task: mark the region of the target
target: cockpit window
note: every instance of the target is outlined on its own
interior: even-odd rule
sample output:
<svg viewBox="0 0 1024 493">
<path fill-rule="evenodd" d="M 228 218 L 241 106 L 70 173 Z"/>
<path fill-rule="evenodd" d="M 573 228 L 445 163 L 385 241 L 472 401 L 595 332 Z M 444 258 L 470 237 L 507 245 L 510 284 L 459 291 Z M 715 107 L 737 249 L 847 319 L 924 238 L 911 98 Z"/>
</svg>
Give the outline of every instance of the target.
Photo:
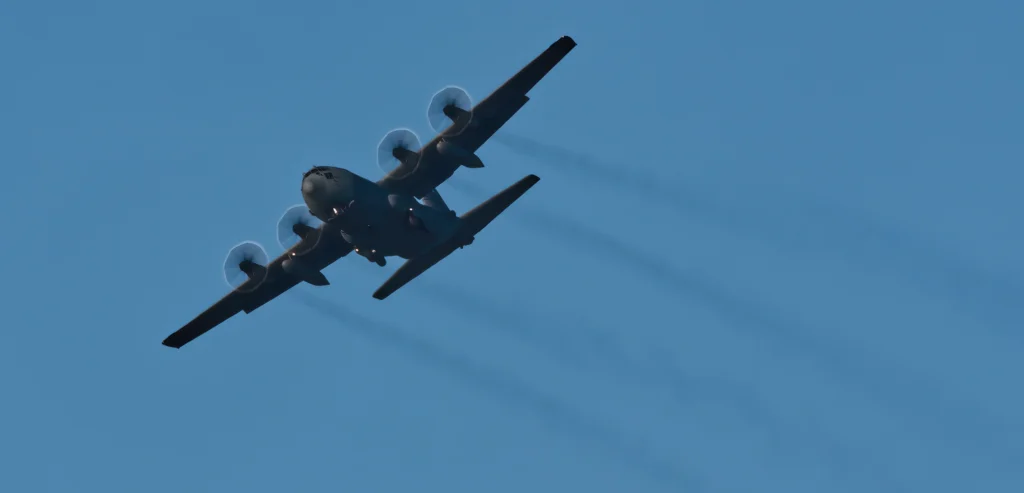
<svg viewBox="0 0 1024 493">
<path fill-rule="evenodd" d="M 324 177 L 327 179 L 333 179 L 333 174 L 330 172 L 326 172 L 325 174 L 324 172 Z"/>
<path fill-rule="evenodd" d="M 303 178 L 307 177 L 312 174 L 320 175 L 329 168 L 319 166 L 315 166 L 303 174 Z M 329 175 L 328 178 L 330 178 Z"/>
</svg>

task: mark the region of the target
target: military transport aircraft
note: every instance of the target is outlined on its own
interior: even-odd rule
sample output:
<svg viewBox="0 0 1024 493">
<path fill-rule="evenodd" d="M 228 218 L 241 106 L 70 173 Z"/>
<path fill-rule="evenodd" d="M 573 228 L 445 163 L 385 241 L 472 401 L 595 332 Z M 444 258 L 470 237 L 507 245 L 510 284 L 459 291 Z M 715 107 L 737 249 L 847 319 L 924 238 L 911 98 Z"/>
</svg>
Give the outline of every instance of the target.
<svg viewBox="0 0 1024 493">
<path fill-rule="evenodd" d="M 262 247 L 252 241 L 240 244 L 231 250 L 225 263 L 225 279 L 235 273 L 240 280 L 231 292 L 164 340 L 163 345 L 178 349 L 238 313 L 250 313 L 300 283 L 323 286 L 329 282 L 321 270 L 353 251 L 370 261 L 384 267 L 387 257 L 396 256 L 407 260 L 372 296 L 381 301 L 454 251 L 472 243 L 475 235 L 540 180 L 536 175 L 527 176 L 461 216 L 449 209 L 436 189 L 461 166 L 480 169 L 484 166 L 475 152 L 530 100 L 526 94 L 577 45 L 571 37 L 563 36 L 480 103 L 473 105 L 466 92 L 452 85 L 436 93 L 428 108 L 428 120 L 439 134 L 422 147 L 409 129 L 391 130 L 378 145 L 378 164 L 384 167 L 389 161 L 396 167 L 375 183 L 342 168 L 317 166 L 303 173 L 301 188 L 304 204 L 287 210 L 278 225 L 280 242 L 295 241 L 282 255 L 271 261 Z"/>
</svg>

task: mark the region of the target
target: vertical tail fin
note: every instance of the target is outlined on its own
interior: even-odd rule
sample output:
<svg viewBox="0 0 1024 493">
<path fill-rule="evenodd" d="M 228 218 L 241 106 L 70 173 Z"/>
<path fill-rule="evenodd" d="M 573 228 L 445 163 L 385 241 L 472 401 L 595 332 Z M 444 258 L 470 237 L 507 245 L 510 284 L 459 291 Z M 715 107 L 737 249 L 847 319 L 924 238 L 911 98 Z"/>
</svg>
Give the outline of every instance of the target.
<svg viewBox="0 0 1024 493">
<path fill-rule="evenodd" d="M 421 201 L 425 206 L 444 212 L 450 212 L 449 208 L 437 190 L 435 189 L 422 198 Z"/>
</svg>

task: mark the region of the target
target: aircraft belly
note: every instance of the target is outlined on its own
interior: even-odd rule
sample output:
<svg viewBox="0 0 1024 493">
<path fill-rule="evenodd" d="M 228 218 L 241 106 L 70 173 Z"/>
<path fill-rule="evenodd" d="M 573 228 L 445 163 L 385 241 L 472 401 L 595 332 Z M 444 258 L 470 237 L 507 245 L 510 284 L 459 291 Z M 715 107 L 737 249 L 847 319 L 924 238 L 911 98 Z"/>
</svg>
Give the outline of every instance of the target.
<svg viewBox="0 0 1024 493">
<path fill-rule="evenodd" d="M 372 252 L 377 256 L 396 256 L 407 259 L 416 256 L 425 251 L 435 243 L 433 235 L 426 231 L 412 228 L 403 221 L 388 221 L 374 224 L 366 230 L 355 232 L 341 232 L 343 238 L 357 249 L 359 253 Z"/>
</svg>

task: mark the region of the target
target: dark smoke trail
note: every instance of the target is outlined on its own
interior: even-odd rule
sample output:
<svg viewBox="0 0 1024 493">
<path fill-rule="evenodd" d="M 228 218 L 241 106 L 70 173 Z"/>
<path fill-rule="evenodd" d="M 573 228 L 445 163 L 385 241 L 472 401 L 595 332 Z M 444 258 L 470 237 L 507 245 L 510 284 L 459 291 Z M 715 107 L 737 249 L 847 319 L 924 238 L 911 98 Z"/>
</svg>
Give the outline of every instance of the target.
<svg viewBox="0 0 1024 493">
<path fill-rule="evenodd" d="M 772 344 L 784 351 L 789 347 L 797 351 L 813 364 L 826 369 L 846 385 L 881 402 L 895 403 L 902 402 L 912 417 L 909 421 L 916 423 L 930 422 L 931 431 L 938 433 L 958 432 L 961 441 L 969 443 L 980 440 L 1006 451 L 1012 456 L 1018 453 L 1003 441 L 1007 435 L 997 421 L 947 397 L 924 378 L 909 374 L 905 369 L 877 360 L 869 360 L 846 347 L 815 335 L 819 330 L 805 326 L 752 301 L 739 298 L 696 272 L 682 272 L 648 254 L 639 251 L 602 231 L 590 228 L 576 221 L 529 208 L 525 204 L 516 208 L 517 213 L 509 214 L 509 220 L 518 220 L 525 227 L 545 236 L 555 238 L 573 245 L 586 245 L 600 250 L 626 263 L 639 272 L 680 294 L 699 301 L 732 322 L 732 327 L 767 344 Z M 484 195 L 478 187 L 464 181 L 450 179 L 448 183 L 455 189 L 479 198 Z M 962 427 L 950 428 L 948 422 L 959 422 Z M 945 415 L 946 421 L 936 419 L 936 415 Z"/>
<path fill-rule="evenodd" d="M 751 390 L 724 379 L 686 377 L 669 369 L 671 363 L 666 355 L 649 360 L 644 364 L 633 361 L 616 348 L 609 330 L 585 324 L 586 338 L 574 339 L 550 327 L 550 323 L 543 325 L 525 314 L 528 310 L 519 310 L 486 298 L 474 292 L 454 286 L 422 278 L 406 288 L 415 294 L 431 299 L 460 314 L 473 316 L 485 323 L 490 328 L 550 355 L 562 363 L 567 362 L 580 368 L 605 370 L 618 377 L 624 377 L 640 384 L 654 383 L 665 387 L 684 408 L 695 400 L 710 397 L 725 403 L 756 424 L 764 425 L 767 411 L 750 396 Z M 695 396 L 698 391 L 702 396 Z"/>
<path fill-rule="evenodd" d="M 404 288 L 446 306 L 451 310 L 463 314 L 468 311 L 492 328 L 550 355 L 560 361 L 565 360 L 584 369 L 597 361 L 615 376 L 624 376 L 639 385 L 654 383 L 668 391 L 672 400 L 684 410 L 700 401 L 714 400 L 726 408 L 738 412 L 742 419 L 766 432 L 770 444 L 778 448 L 789 447 L 798 442 L 816 450 L 823 456 L 828 457 L 833 470 L 848 474 L 852 471 L 859 471 L 861 477 L 882 487 L 879 491 L 908 491 L 882 465 L 872 462 L 870 454 L 856 452 L 821 433 L 808 429 L 806 425 L 794 426 L 768 408 L 753 395 L 753 389 L 730 379 L 711 376 L 692 376 L 678 370 L 667 355 L 657 355 L 643 364 L 634 361 L 615 348 L 613 342 L 606 337 L 610 332 L 585 323 L 589 344 L 584 348 L 579 347 L 579 342 L 559 337 L 518 310 L 502 306 L 471 291 L 425 279 L 417 279 L 416 284 Z M 594 350 L 593 359 L 589 359 L 579 352 L 580 348 Z"/>
<path fill-rule="evenodd" d="M 871 461 L 871 454 L 855 451 L 818 431 L 791 424 L 760 402 L 750 387 L 729 379 L 712 376 L 692 376 L 680 371 L 666 353 L 655 354 L 641 363 L 631 359 L 616 347 L 609 331 L 584 322 L 586 338 L 573 340 L 526 315 L 528 307 L 517 307 L 489 299 L 471 290 L 421 277 L 403 289 L 412 294 L 427 298 L 453 312 L 479 319 L 485 326 L 547 354 L 557 361 L 591 369 L 596 366 L 616 377 L 625 377 L 637 385 L 655 384 L 668 391 L 672 400 L 684 410 L 701 401 L 711 400 L 738 413 L 744 421 L 765 431 L 770 445 L 781 448 L 800 443 L 830 460 L 830 468 L 841 474 L 859 473 L 859 477 L 878 484 L 880 491 L 906 491 L 884 466 Z M 585 353 L 591 351 L 589 359 Z"/>
<path fill-rule="evenodd" d="M 636 172 L 632 167 L 605 163 L 591 156 L 522 136 L 501 132 L 490 139 L 520 154 L 550 165 L 552 169 L 569 172 L 613 187 L 631 189 L 643 198 L 665 201 L 682 213 L 691 213 L 693 219 L 708 220 L 740 233 L 792 247 L 820 250 L 835 249 L 839 243 L 848 251 L 853 246 L 865 267 L 879 270 L 878 264 L 886 264 L 900 269 L 924 291 L 945 298 L 952 298 L 989 323 L 1008 330 L 1015 338 L 1020 336 L 1021 311 L 1024 289 L 1020 282 L 1004 274 L 990 273 L 971 265 L 950 252 L 943 252 L 937 244 L 912 237 L 906 231 L 880 224 L 844 208 L 807 197 L 800 198 L 790 194 L 770 197 L 772 207 L 786 207 L 768 218 L 764 209 L 743 211 L 703 194 L 696 188 L 674 183 L 670 184 Z M 807 238 L 791 220 L 809 212 L 815 213 L 820 219 L 815 227 L 821 234 L 816 238 Z M 782 229 L 795 234 L 780 234 Z M 765 220 L 773 221 L 769 228 Z"/>
<path fill-rule="evenodd" d="M 494 135 L 490 140 L 502 144 L 512 151 L 544 163 L 552 164 L 552 167 L 568 169 L 575 173 L 602 181 L 613 187 L 623 186 L 640 192 L 645 196 L 650 193 L 668 195 L 679 193 L 679 188 L 672 186 L 667 186 L 657 178 L 633 172 L 629 167 L 609 165 L 590 156 L 553 145 L 543 143 L 526 137 L 502 131 Z M 701 204 L 697 202 L 678 204 L 690 209 Z"/>
<path fill-rule="evenodd" d="M 634 443 L 628 438 L 594 423 L 557 400 L 507 376 L 496 370 L 441 348 L 397 328 L 372 320 L 306 291 L 297 291 L 296 300 L 324 316 L 342 323 L 345 327 L 374 342 L 403 350 L 409 356 L 424 364 L 443 371 L 462 382 L 495 395 L 513 406 L 525 408 L 544 418 L 552 430 L 566 432 L 571 438 L 590 442 L 629 466 L 641 471 L 660 482 L 670 491 L 706 491 L 704 483 L 691 476 L 685 478 L 674 466 L 654 457 L 646 448 Z"/>
<path fill-rule="evenodd" d="M 428 299 L 459 315 L 475 318 L 490 328 L 547 354 L 560 363 L 568 363 L 583 369 L 596 369 L 609 372 L 612 376 L 623 377 L 642 384 L 653 383 L 660 384 L 673 393 L 684 407 L 692 402 L 691 391 L 697 388 L 717 395 L 718 399 L 732 404 L 748 418 L 759 422 L 766 412 L 740 390 L 740 385 L 723 381 L 705 382 L 672 374 L 665 369 L 672 364 L 666 355 L 649 359 L 643 364 L 633 361 L 619 350 L 612 338 L 612 331 L 582 322 L 584 338 L 573 338 L 560 329 L 550 327 L 551 323 L 541 324 L 534 318 L 527 315 L 530 307 L 520 307 L 490 299 L 476 292 L 423 276 L 404 288 L 410 294 Z M 728 387 L 733 392 L 721 392 Z"/>
</svg>

